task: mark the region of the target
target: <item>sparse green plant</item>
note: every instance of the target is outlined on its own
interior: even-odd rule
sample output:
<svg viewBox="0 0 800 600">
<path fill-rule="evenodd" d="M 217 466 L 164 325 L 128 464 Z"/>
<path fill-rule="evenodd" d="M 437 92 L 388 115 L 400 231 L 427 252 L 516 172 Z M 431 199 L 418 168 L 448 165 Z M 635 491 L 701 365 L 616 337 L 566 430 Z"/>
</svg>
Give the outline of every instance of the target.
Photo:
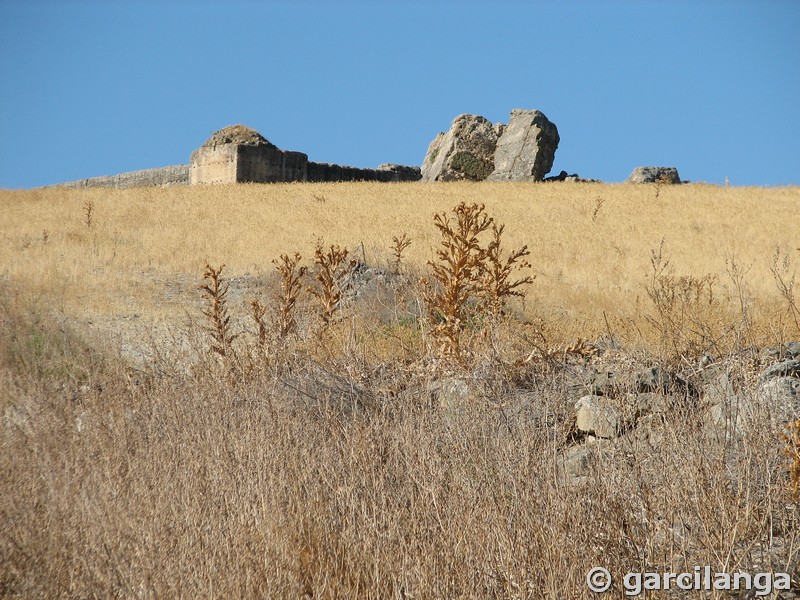
<svg viewBox="0 0 800 600">
<path fill-rule="evenodd" d="M 403 252 L 408 248 L 411 243 L 411 239 L 407 237 L 406 233 L 404 231 L 400 237 L 394 236 L 393 235 L 391 248 L 393 257 L 392 268 L 395 273 L 399 272 L 402 260 Z"/>
<path fill-rule="evenodd" d="M 208 306 L 202 310 L 207 320 L 206 330 L 211 337 L 210 350 L 223 358 L 228 357 L 231 353 L 231 345 L 238 335 L 233 333 L 227 306 L 227 296 L 229 289 L 228 283 L 224 281 L 221 275 L 225 264 L 216 269 L 207 264 L 203 274 L 204 283 L 197 287 L 202 291 Z"/>
<path fill-rule="evenodd" d="M 347 261 L 348 252 L 347 248 L 342 248 L 338 245 L 330 245 L 326 251 L 322 240 L 318 240 L 314 254 L 314 260 L 316 267 L 314 278 L 319 284 L 318 288 L 310 287 L 309 290 L 319 301 L 321 309 L 321 317 L 324 324 L 330 324 L 335 314 L 339 308 L 342 296 L 342 283 L 345 278 L 356 266 L 356 261 Z"/>
<path fill-rule="evenodd" d="M 94 210 L 95 206 L 93 200 L 90 199 L 83 202 L 84 221 L 87 227 L 87 228 L 91 228 L 93 222 Z"/>
<path fill-rule="evenodd" d="M 302 280 L 307 271 L 307 267 L 298 265 L 302 257 L 298 252 L 291 256 L 282 253 L 279 259 L 273 261 L 280 278 L 280 287 L 277 296 L 278 335 L 281 339 L 285 338 L 296 329 L 297 324 L 294 315 L 295 304 L 302 289 Z"/>
</svg>

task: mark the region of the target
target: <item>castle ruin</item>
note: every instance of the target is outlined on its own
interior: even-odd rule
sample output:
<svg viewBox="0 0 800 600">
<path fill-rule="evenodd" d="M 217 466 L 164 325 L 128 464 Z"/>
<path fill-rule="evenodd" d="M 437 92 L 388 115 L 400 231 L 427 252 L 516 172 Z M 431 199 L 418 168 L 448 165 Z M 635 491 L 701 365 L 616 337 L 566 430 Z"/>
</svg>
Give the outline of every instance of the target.
<svg viewBox="0 0 800 600">
<path fill-rule="evenodd" d="M 208 140 L 191 154 L 189 164 L 138 171 L 111 176 L 97 177 L 60 184 L 67 187 L 107 187 L 118 188 L 243 183 L 314 182 L 367 181 L 392 182 L 421 180 L 421 172 L 419 167 L 390 164 L 381 165 L 376 169 L 364 169 L 334 164 L 310 162 L 306 153 L 283 150 L 271 143 L 258 132 L 242 125 L 233 125 L 214 132 Z"/>
</svg>

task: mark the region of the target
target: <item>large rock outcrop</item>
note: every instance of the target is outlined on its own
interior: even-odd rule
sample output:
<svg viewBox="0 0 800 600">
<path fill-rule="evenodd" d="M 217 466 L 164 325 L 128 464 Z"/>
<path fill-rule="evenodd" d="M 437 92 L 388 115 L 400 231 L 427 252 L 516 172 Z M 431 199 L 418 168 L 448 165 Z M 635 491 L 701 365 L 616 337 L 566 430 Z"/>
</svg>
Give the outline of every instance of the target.
<svg viewBox="0 0 800 600">
<path fill-rule="evenodd" d="M 543 113 L 537 110 L 513 109 L 511 114 L 509 123 L 498 141 L 494 157 L 495 168 L 487 179 L 497 181 L 505 180 L 518 181 L 542 181 L 547 173 L 551 170 L 560 139 L 557 128 Z"/>
<path fill-rule="evenodd" d="M 485 180 L 541 181 L 552 167 L 556 149 L 560 140 L 556 126 L 539 110 L 514 109 L 511 114 L 509 125 L 493 124 L 482 116 L 466 114 L 456 117 L 448 131 L 440 133 L 430 144 L 422 168 L 422 181 Z"/>
<path fill-rule="evenodd" d="M 422 181 L 484 180 L 494 171 L 494 155 L 497 143 L 504 127 L 500 125 L 495 126 L 484 117 L 470 114 L 462 114 L 455 118 L 448 132 L 442 132 L 431 142 L 422 165 Z"/>
</svg>

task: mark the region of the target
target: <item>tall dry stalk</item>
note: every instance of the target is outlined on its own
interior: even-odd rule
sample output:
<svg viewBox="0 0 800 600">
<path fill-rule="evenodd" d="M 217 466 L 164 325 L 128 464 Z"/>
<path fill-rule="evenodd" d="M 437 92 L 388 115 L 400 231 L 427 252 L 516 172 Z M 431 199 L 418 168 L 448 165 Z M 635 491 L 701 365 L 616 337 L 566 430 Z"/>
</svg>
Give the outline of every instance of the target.
<svg viewBox="0 0 800 600">
<path fill-rule="evenodd" d="M 331 245 L 325 250 L 322 240 L 318 240 L 313 259 L 317 268 L 314 277 L 319 284 L 319 288 L 308 288 L 311 293 L 319 300 L 321 308 L 321 317 L 324 324 L 330 324 L 335 314 L 339 308 L 342 296 L 342 283 L 346 276 L 356 267 L 356 260 L 347 261 L 348 250 L 337 245 Z"/>
<path fill-rule="evenodd" d="M 441 353 L 461 361 L 463 357 L 460 336 L 468 316 L 468 307 L 471 299 L 478 296 L 480 289 L 480 277 L 483 272 L 482 266 L 487 251 L 481 246 L 479 236 L 493 224 L 493 219 L 485 213 L 485 205 L 474 204 L 468 205 L 462 202 L 453 209 L 454 218 L 438 213 L 434 214 L 434 225 L 441 234 L 440 248 L 437 252 L 438 262 L 428 261 L 435 284 L 432 289 L 424 280 L 423 285 L 427 288 L 426 299 L 433 335 L 439 340 Z"/>
<path fill-rule="evenodd" d="M 257 342 L 258 346 L 263 348 L 266 344 L 267 340 L 267 326 L 264 317 L 268 308 L 256 299 L 250 300 L 251 316 L 257 327 Z"/>
<path fill-rule="evenodd" d="M 784 450 L 789 460 L 789 484 L 792 495 L 798 500 L 800 500 L 800 417 L 787 426 L 787 433 L 780 435 L 786 446 Z"/>
<path fill-rule="evenodd" d="M 395 273 L 399 272 L 402 260 L 403 253 L 411 243 L 411 239 L 407 237 L 406 233 L 404 231 L 399 238 L 397 236 L 393 236 L 392 240 L 393 240 L 391 247 L 393 258 L 392 265 L 392 269 Z"/>
<path fill-rule="evenodd" d="M 92 227 L 93 222 L 94 208 L 94 203 L 91 199 L 84 202 L 83 207 L 84 217 L 84 221 L 88 229 Z"/>
<path fill-rule="evenodd" d="M 238 336 L 232 332 L 227 306 L 227 294 L 230 286 L 223 279 L 221 275 L 225 264 L 216 269 L 207 264 L 203 276 L 204 283 L 198 286 L 207 302 L 207 307 L 202 311 L 208 322 L 206 329 L 210 335 L 211 340 L 210 345 L 211 351 L 224 358 L 230 354 L 232 343 Z"/>
<path fill-rule="evenodd" d="M 649 323 L 656 328 L 665 358 L 676 360 L 697 358 L 717 343 L 712 317 L 719 303 L 714 291 L 719 278 L 715 275 L 709 274 L 701 276 L 676 276 L 673 272 L 670 262 L 664 255 L 664 240 L 657 250 L 651 250 L 651 271 L 645 290 L 655 309 L 655 315 L 645 317 Z"/>
<path fill-rule="evenodd" d="M 307 271 L 307 267 L 298 265 L 302 257 L 298 252 L 291 257 L 285 254 L 281 254 L 279 259 L 273 261 L 280 278 L 280 289 L 277 295 L 278 331 L 279 337 L 283 339 L 296 330 L 296 320 L 294 316 L 294 310 L 297 299 L 302 289 L 302 279 Z"/>
<path fill-rule="evenodd" d="M 770 268 L 777 287 L 781 295 L 787 303 L 788 311 L 793 319 L 796 329 L 800 334 L 800 308 L 794 293 L 794 289 L 796 277 L 796 272 L 791 269 L 791 262 L 789 254 L 782 255 L 781 247 L 777 246 L 775 251 Z"/>
<path fill-rule="evenodd" d="M 487 247 L 481 264 L 482 272 L 479 291 L 482 297 L 484 307 L 491 316 L 499 316 L 510 297 L 523 297 L 524 293 L 519 288 L 533 282 L 534 277 L 526 276 L 515 280 L 510 278 L 515 269 L 529 269 L 532 265 L 524 258 L 530 255 L 527 245 L 503 257 L 501 238 L 505 225 L 498 226 L 492 222 L 492 238 Z"/>
</svg>

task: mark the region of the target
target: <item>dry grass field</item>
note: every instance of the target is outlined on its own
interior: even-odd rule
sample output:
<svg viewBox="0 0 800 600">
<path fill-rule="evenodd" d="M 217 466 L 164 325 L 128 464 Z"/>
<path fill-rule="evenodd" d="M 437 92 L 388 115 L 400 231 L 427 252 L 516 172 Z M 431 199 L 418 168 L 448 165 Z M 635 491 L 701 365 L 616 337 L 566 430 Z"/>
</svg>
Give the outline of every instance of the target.
<svg viewBox="0 0 800 600">
<path fill-rule="evenodd" d="M 622 574 L 633 571 L 691 571 L 696 564 L 716 571 L 788 571 L 800 595 L 800 424 L 793 431 L 757 399 L 765 349 L 800 339 L 800 188 L 731 188 L 700 185 L 484 184 L 278 184 L 133 190 L 0 191 L 0 598 L 590 598 L 585 574 L 594 566 L 607 567 L 616 578 L 608 597 L 623 597 Z M 667 412 L 635 415 L 636 425 L 612 440 L 575 433 L 575 401 L 586 392 L 579 374 L 613 369 L 621 377 L 652 365 L 699 380 L 698 361 L 707 355 L 754 408 L 722 433 L 710 431 L 703 406 L 714 390 L 653 392 L 671 403 Z M 473 275 L 490 262 L 488 253 L 473 264 L 433 214 L 454 225 L 454 207 L 485 204 L 485 213 L 504 226 L 492 304 Z M 586 448 L 588 462 L 580 478 L 565 475 L 565 456 Z M 638 398 L 634 380 L 621 380 L 614 394 Z M 459 258 L 461 276 L 436 253 Z M 752 597 L 714 591 L 689 597 Z M 410 241 L 398 261 L 392 256 L 403 236 Z M 509 263 L 508 253 L 526 246 L 529 253 Z M 501 287 L 529 275 L 533 281 L 517 288 Z M 640 597 L 677 597 L 658 590 Z"/>
<path fill-rule="evenodd" d="M 525 317 L 542 317 L 555 328 L 566 328 L 563 338 L 592 336 L 606 330 L 606 319 L 624 321 L 641 316 L 647 302 L 645 284 L 652 275 L 651 253 L 662 248 L 674 276 L 716 277 L 714 292 L 728 303 L 723 309 L 738 309 L 738 293 L 729 273 L 731 261 L 739 267 L 761 324 L 780 335 L 780 305 L 784 304 L 770 269 L 777 248 L 793 267 L 800 263 L 800 226 L 796 219 L 800 190 L 796 188 L 730 188 L 696 185 L 666 187 L 594 184 L 566 185 L 499 184 L 395 185 L 359 183 L 122 190 L 61 190 L 56 188 L 2 193 L 0 205 L 2 275 L 18 291 L 75 319 L 84 315 L 113 316 L 136 314 L 142 319 L 173 317 L 181 312 L 206 264 L 225 264 L 228 277 L 260 277 L 273 271 L 271 261 L 283 253 L 300 252 L 308 262 L 318 237 L 360 253 L 362 245 L 368 263 L 383 266 L 390 260 L 392 238 L 405 232 L 412 242 L 404 254 L 407 265 L 421 268 L 434 257 L 439 235 L 432 223 L 432 213 L 447 211 L 460 202 L 486 204 L 487 212 L 506 225 L 505 239 L 508 247 L 528 246 L 536 280 L 527 290 Z M 92 204 L 92 226 L 86 227 L 86 204 Z"/>
</svg>

